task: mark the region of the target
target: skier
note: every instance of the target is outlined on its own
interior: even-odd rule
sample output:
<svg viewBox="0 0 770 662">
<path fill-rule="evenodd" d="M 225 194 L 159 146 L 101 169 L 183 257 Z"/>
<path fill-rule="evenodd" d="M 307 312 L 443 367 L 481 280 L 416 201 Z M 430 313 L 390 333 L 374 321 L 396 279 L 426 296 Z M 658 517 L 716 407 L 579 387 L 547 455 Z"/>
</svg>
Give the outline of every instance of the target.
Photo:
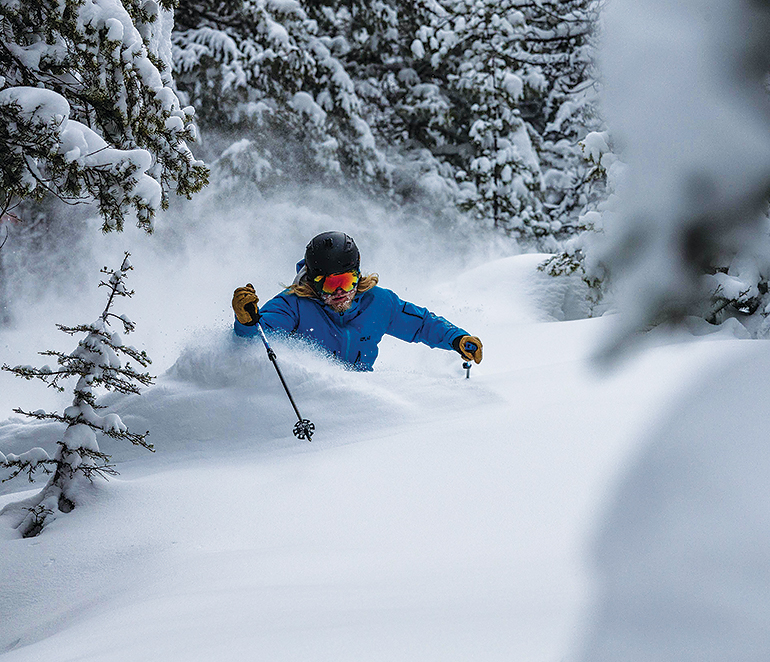
<svg viewBox="0 0 770 662">
<path fill-rule="evenodd" d="M 297 264 L 297 275 L 292 285 L 259 308 L 257 295 L 251 283 L 236 289 L 231 303 L 235 313 L 234 331 L 240 337 L 258 336 L 257 322 L 268 332 L 281 332 L 302 337 L 318 344 L 353 369 L 370 371 L 378 354 L 378 344 L 385 333 L 409 342 L 421 342 L 431 347 L 457 351 L 465 360 L 480 363 L 482 359 L 482 345 L 480 339 L 423 308 L 402 300 L 392 291 L 379 287 L 377 274 L 362 275 L 360 271 L 360 254 L 354 240 L 343 232 L 325 232 L 314 237 L 307 246 L 304 259 Z"/>
</svg>

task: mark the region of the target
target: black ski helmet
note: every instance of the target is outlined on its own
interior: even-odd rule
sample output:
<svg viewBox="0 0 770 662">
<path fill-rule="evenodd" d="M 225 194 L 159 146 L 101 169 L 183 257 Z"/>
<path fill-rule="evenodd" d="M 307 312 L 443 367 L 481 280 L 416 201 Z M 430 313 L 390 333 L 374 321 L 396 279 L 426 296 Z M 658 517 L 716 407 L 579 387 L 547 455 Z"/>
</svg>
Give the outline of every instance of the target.
<svg viewBox="0 0 770 662">
<path fill-rule="evenodd" d="M 331 231 L 319 234 L 308 243 L 305 253 L 305 261 L 308 276 L 312 280 L 319 276 L 326 276 L 332 274 L 359 269 L 360 263 L 360 256 L 359 251 L 353 239 L 345 233 Z"/>
</svg>

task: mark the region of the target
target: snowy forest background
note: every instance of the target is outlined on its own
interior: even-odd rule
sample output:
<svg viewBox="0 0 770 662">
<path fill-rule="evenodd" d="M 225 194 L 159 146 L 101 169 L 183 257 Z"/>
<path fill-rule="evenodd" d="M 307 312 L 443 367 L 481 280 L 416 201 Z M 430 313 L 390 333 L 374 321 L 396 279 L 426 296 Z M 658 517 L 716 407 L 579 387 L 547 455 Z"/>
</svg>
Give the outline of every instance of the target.
<svg viewBox="0 0 770 662">
<path fill-rule="evenodd" d="M 633 261 L 620 246 L 645 242 L 633 224 L 612 223 L 634 140 L 653 146 L 644 158 L 657 160 L 658 188 L 677 189 L 683 141 L 693 142 L 676 120 L 704 127 L 709 111 L 715 126 L 734 123 L 707 100 L 677 119 L 673 103 L 657 108 L 657 95 L 684 94 L 670 86 L 710 84 L 717 96 L 733 88 L 746 109 L 757 109 L 763 64 L 734 61 L 732 77 L 717 66 L 710 74 L 696 70 L 698 61 L 763 57 L 753 44 L 721 50 L 682 43 L 659 51 L 683 58 L 679 67 L 636 68 L 630 60 L 633 35 L 600 65 L 604 4 L 593 0 L 545 1 L 298 2 L 297 0 L 226 2 L 86 2 L 49 7 L 33 2 L 3 3 L 4 44 L 0 104 L 3 115 L 2 232 L 5 248 L 0 256 L 3 322 L 12 322 L 14 300 L 22 298 L 43 261 L 51 275 L 74 269 L 67 256 L 93 214 L 77 204 L 96 199 L 103 231 L 121 230 L 127 219 L 151 233 L 157 212 L 170 207 L 182 216 L 191 214 L 185 199 L 240 206 L 326 189 L 374 201 L 398 218 L 417 217 L 466 242 L 470 236 L 486 236 L 489 243 L 507 239 L 510 250 L 554 254 L 542 268 L 554 276 L 579 273 L 587 285 L 588 314 L 601 314 L 614 265 L 618 272 Z M 697 273 L 659 274 L 660 299 L 641 326 L 687 315 L 718 324 L 730 317 L 739 319 L 752 337 L 764 337 L 767 287 L 764 250 L 746 254 L 737 241 L 671 238 L 670 247 L 688 241 L 700 255 L 687 256 Z M 736 147 L 730 129 L 713 135 L 712 152 L 722 160 Z M 698 2 L 681 5 L 707 28 L 713 8 Z M 767 223 L 754 198 L 745 223 Z M 645 78 L 665 74 L 670 79 L 641 93 Z M 643 16 L 630 23 L 633 34 L 650 34 Z M 695 196 L 713 184 L 693 176 Z M 633 115 L 649 103 L 646 125 Z M 635 90 L 623 88 L 633 76 L 641 76 Z M 604 91 L 617 66 L 618 84 Z M 700 228 L 699 211 L 686 212 Z M 741 11 L 728 25 L 742 24 Z"/>
<path fill-rule="evenodd" d="M 153 214 L 175 200 L 170 191 L 189 196 L 211 180 L 207 193 L 242 202 L 304 187 L 334 187 L 370 197 L 402 213 L 409 209 L 451 228 L 468 219 L 474 232 L 496 229 L 526 249 L 556 250 L 587 227 L 585 214 L 599 201 L 604 171 L 598 161 L 607 147 L 598 136 L 586 155 L 580 141 L 602 125 L 597 108 L 598 80 L 593 64 L 598 3 L 374 2 L 284 2 L 182 3 L 172 11 L 169 3 L 125 3 L 122 13 L 117 5 L 87 2 L 74 12 L 7 3 L 3 16 L 11 41 L 3 63 L 4 151 L 17 156 L 3 165 L 4 216 L 20 245 L 52 234 L 52 217 L 63 215 L 19 201 L 55 197 L 70 203 L 95 195 L 107 230 L 121 229 L 126 213 L 135 212 L 141 225 L 151 231 Z M 11 255 L 13 242 L 5 252 L 5 270 L 16 271 Z M 186 142 L 197 140 L 194 159 Z M 149 152 L 152 162 L 145 162 L 137 150 Z M 85 145 L 102 138 L 108 145 Z"/>
<path fill-rule="evenodd" d="M 566 599 L 538 573 L 524 586 L 508 576 L 502 553 L 475 556 L 448 533 L 436 536 L 471 557 L 494 614 L 467 624 L 469 637 L 486 637 L 485 659 L 510 659 L 511 650 L 539 659 L 666 659 L 765 659 L 769 650 L 765 588 L 769 514 L 763 498 L 766 349 L 736 342 L 770 335 L 768 192 L 770 188 L 769 11 L 753 1 L 499 0 L 340 1 L 242 0 L 215 2 L 86 0 L 48 4 L 32 0 L 0 0 L 0 324 L 3 415 L 18 407 L 33 420 L 0 423 L 0 461 L 23 474 L 3 486 L 6 528 L 44 539 L 47 531 L 77 559 L 78 535 L 96 550 L 111 512 L 127 513 L 155 458 L 140 461 L 110 440 L 145 442 L 122 421 L 153 427 L 164 479 L 145 487 L 164 496 L 192 487 L 167 467 L 195 458 L 216 467 L 220 481 L 234 468 L 205 446 L 197 411 L 209 405 L 224 455 L 260 445 L 247 469 L 267 482 L 286 465 L 304 472 L 311 492 L 325 484 L 302 450 L 286 461 L 272 412 L 283 405 L 240 392 L 255 375 L 268 379 L 263 357 L 229 354 L 230 291 L 251 280 L 264 301 L 286 283 L 307 239 L 328 228 L 349 231 L 364 249 L 364 264 L 405 297 L 430 305 L 479 334 L 488 349 L 476 389 L 464 401 L 442 381 L 450 368 L 403 347 L 386 348 L 360 413 L 378 422 L 396 456 L 424 471 L 423 502 L 444 489 L 428 457 L 412 455 L 414 437 L 437 454 L 451 449 L 449 471 L 494 475 L 511 460 L 501 439 L 488 466 L 462 454 L 469 440 L 457 430 L 476 427 L 474 441 L 494 439 L 504 420 L 533 460 L 541 443 L 549 464 L 572 447 L 586 476 L 606 476 L 589 489 L 565 471 L 523 495 L 501 478 L 498 493 L 463 487 L 446 526 L 468 525 L 491 550 L 497 542 L 527 568 L 538 544 L 554 553 Z M 0 539 L 6 548 L 4 609 L 15 610 L 0 642 L 3 657 L 28 660 L 63 638 L 74 652 L 85 621 L 71 623 L 58 587 L 34 593 L 28 585 L 45 559 L 17 535 Z M 463 512 L 463 503 L 492 495 L 507 503 L 535 495 L 546 520 L 580 531 L 559 544 L 545 534 L 525 553 Z M 627 431 L 653 425 L 647 408 L 673 397 L 668 379 L 691 385 L 690 361 L 705 357 L 712 367 L 732 363 L 655 432 L 620 479 Z M 531 620 L 532 631 L 561 643 L 550 648 L 498 640 L 511 604 L 491 587 L 503 576 L 503 585 L 532 598 L 543 585 L 559 617 Z M 90 318 L 112 315 L 96 285 L 104 263 L 111 292 L 138 291 L 118 324 L 152 355 L 159 386 L 132 400 L 152 379 L 111 358 L 122 353 L 145 367 L 143 354 Z M 43 476 L 19 507 L 12 494 L 25 488 L 24 471 L 64 466 L 83 479 L 111 475 L 110 458 L 129 463 L 114 501 L 98 507 L 82 486 Z M 342 397 L 363 395 L 351 377 L 285 347 L 290 378 Z M 655 348 L 642 363 L 613 378 L 618 394 L 574 372 L 574 364 L 616 366 L 628 349 L 645 343 Z M 575 560 L 589 530 L 601 532 L 594 557 L 600 579 L 590 620 Z M 474 644 L 430 630 L 423 640 L 395 617 L 406 655 L 419 641 L 435 651 L 474 650 Z M 34 381 L 58 382 L 57 372 L 28 366 L 43 349 L 82 381 L 64 396 Z M 578 494 L 575 519 L 563 521 L 545 505 L 561 488 Z M 300 528 L 325 518 L 320 510 L 285 532 L 288 548 L 310 554 Z M 179 523 L 189 511 L 178 503 L 165 514 L 170 535 L 201 543 Z M 377 483 L 376 449 L 344 460 Z M 428 389 L 434 413 L 421 418 L 399 403 L 398 392 L 420 402 Z M 110 358 L 84 367 L 69 332 Z M 39 451 L 55 424 L 68 426 L 59 456 Z M 293 641 L 273 634 L 271 659 L 292 659 Z M 93 658 L 133 659 L 112 638 Z M 256 406 L 266 429 L 248 434 L 244 406 Z M 419 575 L 434 577 L 465 567 L 458 556 Z M 208 597 L 232 588 L 240 572 L 200 589 Z M 172 556 L 193 575 L 210 567 L 200 557 Z M 439 580 L 430 580 L 434 614 L 445 614 Z M 99 416 L 95 385 L 117 391 Z M 146 534 L 135 522 L 117 537 L 128 545 Z M 332 418 L 322 422 L 349 445 L 349 431 Z M 95 617 L 118 633 L 119 609 Z M 401 596 L 412 580 L 398 575 L 390 589 Z M 324 603 L 345 612 L 348 600 L 337 593 Z M 292 503 L 293 492 L 280 480 L 271 489 Z M 276 531 L 292 513 L 268 511 Z M 462 601 L 474 590 L 452 585 L 450 598 Z M 697 337 L 731 341 L 680 348 Z M 482 413 L 453 419 L 468 401 Z M 91 508 L 101 513 L 89 524 L 75 513 Z M 392 559 L 408 536 L 397 526 Z M 320 408 L 326 400 L 309 389 L 305 401 Z M 172 543 L 169 538 L 143 542 L 154 551 Z M 403 605 L 380 586 L 371 595 Z M 346 549 L 338 562 L 353 567 L 356 555 Z M 226 517 L 199 504 L 208 521 Z M 383 626 L 375 615 L 358 634 Z M 184 654 L 192 660 L 198 645 L 191 637 Z M 441 432 L 442 446 L 432 440 L 428 422 Z M 613 506 L 596 505 L 615 487 Z M 352 526 L 368 514 L 352 509 Z M 145 640 L 168 646 L 161 633 Z M 329 647 L 317 659 L 338 659 Z M 257 544 L 241 532 L 238 545 Z M 113 579 L 94 571 L 93 582 Z"/>
</svg>

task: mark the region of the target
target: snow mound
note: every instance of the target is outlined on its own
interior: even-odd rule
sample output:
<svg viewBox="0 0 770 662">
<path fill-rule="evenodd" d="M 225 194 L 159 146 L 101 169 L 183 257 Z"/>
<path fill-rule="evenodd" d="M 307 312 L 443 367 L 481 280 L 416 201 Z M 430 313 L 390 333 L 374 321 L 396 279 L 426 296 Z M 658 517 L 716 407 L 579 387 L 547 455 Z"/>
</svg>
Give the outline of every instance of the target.
<svg viewBox="0 0 770 662">
<path fill-rule="evenodd" d="M 296 415 L 260 340 L 236 338 L 232 332 L 213 331 L 184 348 L 173 366 L 139 397 L 110 396 L 104 400 L 133 431 L 151 431 L 149 439 L 156 447 L 155 462 L 163 458 L 174 459 L 192 454 L 201 458 L 223 453 L 262 452 L 308 450 L 308 442 L 295 439 L 292 434 Z M 362 437 L 361 422 L 385 427 L 404 424 L 426 408 L 434 408 L 436 415 L 458 405 L 458 398 L 470 396 L 480 402 L 490 398 L 480 386 L 458 389 L 459 369 L 454 377 L 426 375 L 404 369 L 387 369 L 369 374 L 353 371 L 311 346 L 295 340 L 276 339 L 270 341 L 278 357 L 278 364 L 301 414 L 316 425 L 312 449 L 358 442 Z M 117 461 L 141 458 L 148 454 L 143 449 L 120 446 L 108 438 L 99 445 Z"/>
<path fill-rule="evenodd" d="M 513 256 L 489 262 L 463 273 L 455 279 L 436 288 L 437 293 L 448 301 L 464 301 L 462 310 L 474 319 L 482 319 L 488 325 L 509 324 L 527 324 L 540 322 L 576 320 L 590 317 L 590 307 L 587 300 L 587 286 L 577 275 L 557 277 L 550 276 L 537 269 L 551 255 L 544 254 L 527 254 Z"/>
<path fill-rule="evenodd" d="M 766 377 L 770 368 L 770 353 L 765 345 L 743 345 L 753 350 L 725 370 L 711 370 L 701 383 L 648 438 L 620 485 L 599 537 L 595 558 L 601 589 L 583 659 L 598 662 L 622 659 L 626 662 L 700 662 L 706 660 L 770 660 L 770 604 L 767 599 L 767 578 L 770 574 L 770 507 L 766 498 L 770 461 L 767 451 L 767 429 L 770 422 L 766 407 Z"/>
<path fill-rule="evenodd" d="M 103 436 L 98 439 L 100 449 L 111 456 L 113 462 L 141 461 L 160 466 L 165 462 L 178 462 L 190 457 L 200 459 L 229 454 L 238 457 L 246 453 L 299 452 L 355 443 L 362 438 L 361 424 L 385 428 L 404 425 L 429 411 L 437 418 L 449 410 L 495 399 L 475 380 L 466 384 L 457 354 L 408 345 L 390 338 L 374 373 L 353 372 L 314 346 L 294 339 L 270 339 L 283 375 L 302 415 L 317 426 L 311 447 L 291 434 L 297 417 L 260 339 L 238 339 L 230 329 L 201 330 L 181 351 L 175 363 L 140 395 L 109 394 L 98 400 L 121 419 L 133 433 L 151 432 L 147 440 L 154 445 L 156 454 Z M 19 454 L 34 446 L 53 450 L 64 432 L 63 425 L 14 418 L 0 423 L 0 452 Z M 18 480 L 0 487 L 0 494 L 25 489 L 25 483 Z M 414 349 L 419 362 L 404 361 L 398 354 L 405 349 Z"/>
</svg>

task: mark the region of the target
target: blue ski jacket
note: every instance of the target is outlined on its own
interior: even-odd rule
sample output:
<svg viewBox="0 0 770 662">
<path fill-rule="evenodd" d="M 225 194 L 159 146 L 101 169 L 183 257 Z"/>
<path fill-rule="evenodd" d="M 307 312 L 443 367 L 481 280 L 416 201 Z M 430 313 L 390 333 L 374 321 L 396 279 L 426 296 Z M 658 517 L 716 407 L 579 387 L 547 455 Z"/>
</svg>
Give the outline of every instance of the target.
<svg viewBox="0 0 770 662">
<path fill-rule="evenodd" d="M 323 347 L 340 360 L 359 370 L 371 371 L 378 354 L 378 344 L 385 334 L 410 342 L 421 342 L 433 348 L 453 349 L 452 340 L 469 333 L 424 308 L 402 300 L 392 291 L 377 286 L 356 296 L 350 308 L 342 313 L 337 313 L 315 298 L 300 297 L 286 290 L 265 303 L 259 310 L 261 324 L 266 333 L 279 332 L 301 337 Z M 242 325 L 236 318 L 234 325 L 235 334 L 242 337 L 258 336 L 257 326 Z"/>
</svg>

